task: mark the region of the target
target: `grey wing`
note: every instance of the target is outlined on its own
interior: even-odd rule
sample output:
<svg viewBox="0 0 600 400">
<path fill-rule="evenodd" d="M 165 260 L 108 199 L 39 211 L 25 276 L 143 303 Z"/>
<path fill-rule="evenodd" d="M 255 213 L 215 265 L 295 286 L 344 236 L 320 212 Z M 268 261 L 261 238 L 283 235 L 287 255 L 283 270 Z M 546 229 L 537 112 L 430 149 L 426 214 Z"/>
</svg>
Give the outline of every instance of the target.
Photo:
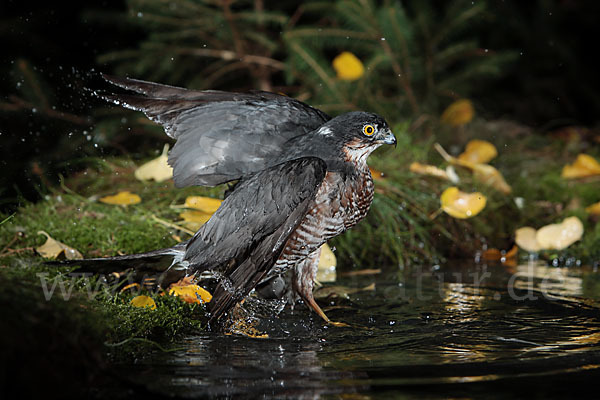
<svg viewBox="0 0 600 400">
<path fill-rule="evenodd" d="M 169 155 L 169 163 L 174 169 L 174 180 L 177 187 L 196 185 L 211 186 L 242 178 L 283 161 L 279 158 L 285 147 L 285 143 L 291 138 L 311 132 L 330 119 L 328 115 L 295 99 L 269 92 L 235 93 L 216 91 L 196 91 L 131 79 L 104 76 L 109 82 L 142 95 L 110 95 L 105 98 L 121 105 L 144 112 L 150 119 L 163 125 L 167 134 L 177 140 Z"/>
<path fill-rule="evenodd" d="M 298 226 L 306 214 L 326 174 L 325 162 L 317 158 L 303 158 L 284 163 L 264 170 L 240 183 L 234 192 L 224 200 L 221 206 L 206 224 L 202 226 L 189 243 L 184 258 L 189 264 L 189 268 L 196 271 L 225 267 L 222 278 L 210 304 L 210 311 L 214 320 L 228 310 L 251 291 L 271 268 L 279 257 L 288 238 Z"/>
</svg>

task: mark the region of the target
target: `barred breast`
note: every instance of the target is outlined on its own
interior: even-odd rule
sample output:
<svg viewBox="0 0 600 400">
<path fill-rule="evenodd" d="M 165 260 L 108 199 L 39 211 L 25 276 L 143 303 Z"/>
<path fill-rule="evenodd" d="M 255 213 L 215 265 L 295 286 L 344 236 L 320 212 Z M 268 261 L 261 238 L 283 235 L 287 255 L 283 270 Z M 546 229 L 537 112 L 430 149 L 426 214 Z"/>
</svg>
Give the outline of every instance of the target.
<svg viewBox="0 0 600 400">
<path fill-rule="evenodd" d="M 350 174 L 344 174 L 337 172 L 328 172 L 317 193 L 316 197 L 307 214 L 294 233 L 289 237 L 282 254 L 269 275 L 280 274 L 303 260 L 316 250 L 328 240 L 342 233 L 356 224 L 365 217 L 373 199 L 373 182 L 368 168 L 365 163 L 363 167 Z"/>
</svg>

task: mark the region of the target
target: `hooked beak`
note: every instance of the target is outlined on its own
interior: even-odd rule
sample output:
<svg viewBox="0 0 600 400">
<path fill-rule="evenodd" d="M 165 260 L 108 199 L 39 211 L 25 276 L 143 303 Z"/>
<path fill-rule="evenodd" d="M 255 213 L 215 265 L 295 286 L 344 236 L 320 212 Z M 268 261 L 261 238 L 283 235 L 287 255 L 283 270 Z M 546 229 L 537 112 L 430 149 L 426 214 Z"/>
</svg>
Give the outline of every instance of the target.
<svg viewBox="0 0 600 400">
<path fill-rule="evenodd" d="M 393 145 L 396 147 L 397 142 L 395 137 L 391 130 L 387 129 L 386 129 L 379 134 L 378 140 L 379 142 L 384 144 Z"/>
</svg>

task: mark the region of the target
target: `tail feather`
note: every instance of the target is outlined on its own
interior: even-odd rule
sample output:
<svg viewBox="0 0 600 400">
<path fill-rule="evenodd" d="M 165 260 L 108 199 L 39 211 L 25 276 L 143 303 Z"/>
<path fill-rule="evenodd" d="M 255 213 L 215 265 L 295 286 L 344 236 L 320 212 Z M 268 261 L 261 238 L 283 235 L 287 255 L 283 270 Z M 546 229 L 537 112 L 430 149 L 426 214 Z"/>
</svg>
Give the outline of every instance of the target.
<svg viewBox="0 0 600 400">
<path fill-rule="evenodd" d="M 185 250 L 185 243 L 181 243 L 173 247 L 143 253 L 101 258 L 93 258 L 78 260 L 47 261 L 46 265 L 65 266 L 79 266 L 73 273 L 75 274 L 85 273 L 102 274 L 109 274 L 115 272 L 122 272 L 128 270 L 133 271 L 133 279 L 141 279 L 153 276 L 165 275 L 160 281 L 162 285 L 168 285 L 182 278 L 185 274 L 185 270 L 170 267 L 179 262 L 183 257 Z"/>
</svg>

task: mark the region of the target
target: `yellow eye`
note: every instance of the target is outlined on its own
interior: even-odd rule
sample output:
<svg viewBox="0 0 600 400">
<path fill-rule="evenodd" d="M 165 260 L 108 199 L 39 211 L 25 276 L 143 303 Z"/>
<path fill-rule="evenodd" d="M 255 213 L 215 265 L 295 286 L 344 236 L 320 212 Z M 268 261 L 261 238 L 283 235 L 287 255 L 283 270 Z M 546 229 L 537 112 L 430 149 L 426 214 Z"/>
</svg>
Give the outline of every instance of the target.
<svg viewBox="0 0 600 400">
<path fill-rule="evenodd" d="M 371 125 L 365 125 L 363 128 L 363 133 L 368 136 L 372 136 L 374 134 L 375 130 L 373 126 Z"/>
</svg>

